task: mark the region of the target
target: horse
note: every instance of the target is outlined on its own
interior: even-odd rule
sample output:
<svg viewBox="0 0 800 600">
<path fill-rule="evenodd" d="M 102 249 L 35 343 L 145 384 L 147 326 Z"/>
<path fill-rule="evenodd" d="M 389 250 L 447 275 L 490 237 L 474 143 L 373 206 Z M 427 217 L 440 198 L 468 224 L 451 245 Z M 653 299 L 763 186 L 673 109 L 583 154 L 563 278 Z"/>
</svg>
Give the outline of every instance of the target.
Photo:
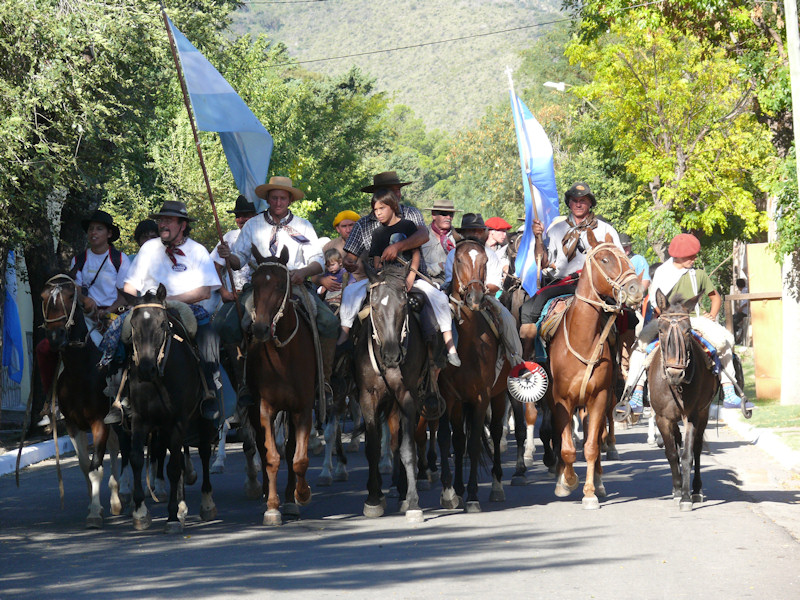
<svg viewBox="0 0 800 600">
<path fill-rule="evenodd" d="M 186 467 L 184 449 L 192 427 L 196 431 L 198 438 L 198 451 L 202 464 L 202 476 L 200 518 L 206 521 L 216 518 L 217 511 L 213 500 L 209 466 L 215 424 L 199 415 L 199 403 L 202 393 L 201 373 L 196 355 L 184 326 L 167 311 L 166 288 L 160 283 L 156 293 L 149 292 L 142 297 L 137 298 L 126 295 L 131 308 L 128 317 L 130 328 L 131 355 L 128 366 L 128 385 L 130 406 L 131 448 L 130 462 L 133 469 L 133 523 L 136 530 L 146 530 L 152 523 L 152 518 L 145 503 L 141 475 L 144 464 L 144 447 L 149 434 L 157 434 L 160 443 L 170 451 L 170 457 L 167 466 L 167 474 L 170 481 L 167 522 L 165 528 L 166 533 L 181 533 L 187 511 L 183 496 L 183 477 Z"/>
<path fill-rule="evenodd" d="M 486 293 L 485 283 L 487 258 L 483 244 L 468 239 L 457 242 L 454 256 L 451 301 L 456 310 L 456 328 L 458 335 L 458 351 L 462 363 L 460 367 L 448 365 L 439 376 L 439 386 L 447 406 L 445 415 L 440 423 L 439 446 L 442 459 L 441 472 L 442 492 L 440 500 L 443 508 L 458 508 L 463 504 L 466 512 L 479 512 L 477 471 L 484 446 L 484 425 L 487 409 L 491 407 L 490 434 L 493 444 L 492 488 L 489 501 L 504 501 L 500 446 L 505 408 L 506 382 L 510 366 L 506 360 L 500 374 L 496 373 L 496 364 L 502 348 L 499 338 L 481 311 Z M 465 450 L 469 453 L 470 471 L 464 502 L 463 461 Z M 452 434 L 455 477 L 450 472 L 448 457 Z"/>
<path fill-rule="evenodd" d="M 587 236 L 590 248 L 578 280 L 574 300 L 566 311 L 549 344 L 552 396 L 548 400 L 553 416 L 557 462 L 555 496 L 566 497 L 579 486 L 579 481 L 574 469 L 576 454 L 571 425 L 575 408 L 586 407 L 584 455 L 587 464 L 587 471 L 582 504 L 585 509 L 599 509 L 598 496 L 605 496 L 599 452 L 602 434 L 613 394 L 614 358 L 608 336 L 623 305 L 634 306 L 641 302 L 643 289 L 628 259 L 607 234 L 604 242 L 598 243 L 593 231 L 589 230 Z"/>
<path fill-rule="evenodd" d="M 360 419 L 360 412 L 355 394 L 356 390 L 354 375 L 352 368 L 352 357 L 347 353 L 342 353 L 338 356 L 331 378 L 332 397 L 326 411 L 326 421 L 324 429 L 325 446 L 323 464 L 321 472 L 317 479 L 317 486 L 330 486 L 333 481 L 346 481 L 349 477 L 347 469 L 347 460 L 342 443 L 342 425 L 349 409 L 354 416 L 353 431 L 348 448 L 348 452 L 358 451 L 360 433 L 357 426 Z M 333 465 L 333 455 L 335 451 L 337 458 L 336 466 Z"/>
<path fill-rule="evenodd" d="M 286 463 L 290 465 L 284 497 L 284 514 L 287 519 L 298 519 L 300 514 L 299 507 L 311 502 L 312 493 L 306 478 L 309 463 L 308 449 L 315 395 L 317 370 L 313 325 L 310 319 L 298 309 L 292 296 L 291 274 L 288 268 L 288 249 L 284 247 L 279 257 L 262 257 L 254 246 L 253 254 L 259 264 L 252 277 L 254 314 L 246 362 L 246 382 L 254 398 L 259 399 L 248 411 L 250 423 L 256 435 L 256 442 L 262 466 L 262 487 L 267 509 L 263 517 L 263 525 L 278 526 L 282 525 L 281 504 L 277 488 L 277 472 L 280 465 L 280 455 L 276 444 L 275 419 L 280 411 L 285 411 L 288 428 L 284 451 Z"/>
<path fill-rule="evenodd" d="M 651 407 L 655 414 L 656 423 L 663 439 L 665 453 L 671 469 L 673 498 L 679 505 L 681 511 L 691 511 L 694 503 L 705 501 L 700 473 L 700 460 L 703 443 L 703 436 L 709 417 L 710 406 L 719 387 L 719 380 L 706 357 L 702 344 L 691 332 L 690 315 L 700 296 L 687 300 L 669 303 L 660 289 L 656 291 L 657 306 L 661 312 L 658 318 L 658 347 L 654 350 L 648 370 L 648 387 Z M 684 428 L 683 439 L 678 426 L 679 422 L 683 423 Z M 694 472 L 690 490 L 690 475 L 694 465 Z"/>
<path fill-rule="evenodd" d="M 379 461 L 381 450 L 381 417 L 389 423 L 393 451 L 399 449 L 405 476 L 401 473 L 399 492 L 401 503 L 400 508 L 409 522 L 422 522 L 423 516 L 419 504 L 416 477 L 417 462 L 414 435 L 428 367 L 427 352 L 419 322 L 410 312 L 405 282 L 408 270 L 398 265 L 388 264 L 378 273 L 367 262 L 366 273 L 369 279 L 368 299 L 370 314 L 363 324 L 355 346 L 355 374 L 359 392 L 359 401 L 365 424 L 365 449 L 369 467 L 367 487 L 368 496 L 364 506 L 364 515 L 373 519 L 384 514 L 386 503 L 381 487 L 382 482 Z"/>
<path fill-rule="evenodd" d="M 102 354 L 89 337 L 92 330 L 88 326 L 82 310 L 76 310 L 80 304 L 78 286 L 69 275 L 59 274 L 47 280 L 41 295 L 45 335 L 52 349 L 57 349 L 64 369 L 53 386 L 66 428 L 76 450 L 80 467 L 86 478 L 90 497 L 89 513 L 86 519 L 86 528 L 102 528 L 104 521 L 103 508 L 100 502 L 100 488 L 103 478 L 103 458 L 108 448 L 112 470 L 109 480 L 111 515 L 119 515 L 122 510 L 120 495 L 118 455 L 120 447 L 116 432 L 103 422 L 109 408 L 109 402 L 104 393 L 105 379 L 97 367 Z M 94 446 L 94 454 L 89 459 L 87 432 L 91 432 Z"/>
</svg>

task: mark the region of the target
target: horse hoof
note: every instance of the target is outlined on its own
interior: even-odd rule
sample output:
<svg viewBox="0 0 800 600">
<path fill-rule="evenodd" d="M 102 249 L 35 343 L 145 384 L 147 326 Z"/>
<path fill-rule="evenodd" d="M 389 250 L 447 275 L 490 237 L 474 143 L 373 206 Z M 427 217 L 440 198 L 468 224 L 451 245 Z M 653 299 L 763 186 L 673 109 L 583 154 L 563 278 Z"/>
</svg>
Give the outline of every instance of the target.
<svg viewBox="0 0 800 600">
<path fill-rule="evenodd" d="M 348 481 L 349 475 L 346 470 L 341 470 L 341 471 L 337 469 L 333 475 L 333 481 L 340 482 Z"/>
<path fill-rule="evenodd" d="M 420 491 L 429 491 L 431 488 L 431 483 L 427 479 L 423 479 L 421 478 L 417 480 L 417 490 Z"/>
<path fill-rule="evenodd" d="M 168 521 L 165 526 L 165 534 L 178 534 L 183 532 L 184 527 L 182 521 Z"/>
<path fill-rule="evenodd" d="M 217 519 L 217 510 L 215 506 L 208 509 L 200 508 L 200 517 L 202 521 L 211 521 Z"/>
<path fill-rule="evenodd" d="M 179 503 L 177 516 L 180 521 L 183 522 L 188 514 L 189 513 L 188 506 L 184 501 L 180 501 Z"/>
<path fill-rule="evenodd" d="M 525 486 L 527 483 L 526 477 L 522 475 L 514 475 L 511 479 L 511 485 L 514 486 Z"/>
<path fill-rule="evenodd" d="M 440 504 L 443 509 L 456 509 L 460 507 L 462 500 L 452 489 L 443 491 L 440 498 Z"/>
<path fill-rule="evenodd" d="M 585 496 L 582 500 L 582 505 L 585 510 L 596 510 L 600 508 L 599 501 L 596 496 Z"/>
<path fill-rule="evenodd" d="M 415 509 L 413 510 L 407 510 L 405 513 L 406 519 L 408 523 L 423 523 L 424 521 L 423 511 L 420 509 Z"/>
<path fill-rule="evenodd" d="M 112 499 L 110 505 L 111 516 L 118 516 L 122 513 L 123 507 L 122 503 L 118 501 Z"/>
<path fill-rule="evenodd" d="M 299 520 L 300 516 L 300 511 L 298 505 L 293 503 L 287 503 L 283 505 L 282 511 L 284 519 L 291 521 Z"/>
<path fill-rule="evenodd" d="M 609 450 L 606 454 L 606 459 L 609 461 L 616 461 L 620 460 L 620 456 L 618 451 L 616 450 Z"/>
<path fill-rule="evenodd" d="M 551 474 L 555 475 L 557 472 L 557 466 L 555 463 L 549 466 L 548 467 L 548 472 Z"/>
<path fill-rule="evenodd" d="M 216 462 L 211 465 L 209 473 L 213 474 L 220 474 L 224 473 L 225 468 L 224 463 L 223 463 Z"/>
<path fill-rule="evenodd" d="M 399 493 L 396 487 L 392 486 L 387 493 L 387 497 L 395 498 L 399 497 Z"/>
<path fill-rule="evenodd" d="M 302 496 L 298 496 L 297 490 L 294 495 L 295 500 L 300 506 L 304 506 L 308 505 L 311 501 L 313 495 L 309 487 L 307 490 L 307 497 L 303 498 Z"/>
<path fill-rule="evenodd" d="M 528 453 L 526 452 L 523 456 L 523 458 L 526 464 L 526 466 L 530 466 L 533 464 L 534 460 L 534 456 L 532 452 Z"/>
<path fill-rule="evenodd" d="M 357 439 L 352 442 L 346 445 L 345 450 L 348 453 L 356 453 L 358 452 L 360 448 L 360 444 L 358 439 Z"/>
<path fill-rule="evenodd" d="M 508 450 L 508 442 L 505 440 L 501 440 L 500 445 L 500 453 L 503 454 Z"/>
<path fill-rule="evenodd" d="M 128 494 L 120 493 L 119 496 L 120 502 L 122 505 L 124 510 L 128 507 L 132 505 L 132 494 Z"/>
<path fill-rule="evenodd" d="M 317 478 L 316 482 L 318 486 L 327 487 L 331 485 L 333 480 L 330 476 L 321 476 Z"/>
<path fill-rule="evenodd" d="M 382 474 L 392 474 L 393 468 L 391 460 L 387 460 L 381 462 L 379 466 L 379 472 Z"/>
<path fill-rule="evenodd" d="M 260 484 L 256 481 L 252 481 L 252 482 L 248 480 L 245 484 L 244 489 L 245 497 L 250 500 L 259 500 L 262 496 L 262 488 Z"/>
<path fill-rule="evenodd" d="M 599 485 L 601 486 L 596 486 L 595 491 L 596 496 L 601 498 L 605 498 L 607 495 L 606 489 L 605 489 L 604 485 Z"/>
<path fill-rule="evenodd" d="M 437 471 L 430 471 L 430 469 L 427 473 L 427 478 L 430 483 L 435 483 L 439 481 L 440 479 L 440 473 L 437 469 Z"/>
<path fill-rule="evenodd" d="M 399 512 L 403 513 L 407 513 L 409 509 L 409 503 L 406 499 L 400 503 L 400 505 L 398 511 Z"/>
<path fill-rule="evenodd" d="M 490 502 L 505 502 L 505 495 L 504 490 L 501 489 L 497 490 L 493 490 L 490 492 L 489 499 Z"/>
<path fill-rule="evenodd" d="M 98 515 L 93 516 L 87 516 L 86 523 L 86 528 L 91 529 L 102 529 L 104 524 L 104 520 L 102 516 Z"/>
<path fill-rule="evenodd" d="M 279 510 L 275 509 L 269 509 L 264 513 L 263 518 L 263 525 L 268 526 L 282 526 L 282 516 Z"/>
<path fill-rule="evenodd" d="M 479 501 L 467 501 L 465 504 L 465 512 L 470 513 L 481 513 L 481 508 Z"/>
<path fill-rule="evenodd" d="M 692 496 L 692 502 L 695 503 L 701 503 L 706 501 L 706 497 L 704 493 L 700 492 L 698 493 L 693 493 Z"/>
<path fill-rule="evenodd" d="M 196 483 L 197 479 L 197 475 L 196 471 L 193 470 L 185 474 L 185 479 L 184 477 L 185 484 L 190 486 Z"/>
<path fill-rule="evenodd" d="M 681 500 L 679 503 L 679 507 L 681 512 L 688 512 L 692 511 L 693 506 L 691 501 L 685 501 Z"/>
<path fill-rule="evenodd" d="M 149 514 L 144 517 L 139 518 L 135 517 L 133 519 L 133 525 L 135 530 L 139 531 L 143 531 L 148 529 L 152 524 L 152 518 Z"/>
<path fill-rule="evenodd" d="M 557 484 L 555 488 L 555 496 L 560 497 L 567 497 L 571 494 L 573 490 L 561 484 Z"/>
<path fill-rule="evenodd" d="M 382 504 L 376 505 L 372 505 L 365 503 L 363 513 L 365 517 L 370 518 L 377 518 L 383 516 L 385 509 Z"/>
</svg>

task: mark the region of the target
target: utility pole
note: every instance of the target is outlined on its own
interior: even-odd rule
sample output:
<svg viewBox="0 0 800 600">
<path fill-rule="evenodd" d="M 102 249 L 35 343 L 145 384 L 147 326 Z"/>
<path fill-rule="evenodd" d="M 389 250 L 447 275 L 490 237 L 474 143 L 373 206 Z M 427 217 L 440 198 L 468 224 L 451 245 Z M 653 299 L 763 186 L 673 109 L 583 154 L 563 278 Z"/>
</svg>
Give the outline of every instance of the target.
<svg viewBox="0 0 800 600">
<path fill-rule="evenodd" d="M 800 348 L 796 342 L 800 337 L 800 289 L 792 289 L 790 283 L 798 277 L 788 277 L 792 273 L 798 275 L 800 271 L 800 249 L 784 257 L 782 265 L 782 305 L 783 339 L 781 379 L 781 397 L 780 401 L 782 405 L 800 405 Z M 798 187 L 800 191 L 800 145 L 797 140 L 800 129 L 800 34 L 798 30 L 797 0 L 784 0 L 785 19 L 792 94 L 793 125 L 797 166 Z"/>
</svg>

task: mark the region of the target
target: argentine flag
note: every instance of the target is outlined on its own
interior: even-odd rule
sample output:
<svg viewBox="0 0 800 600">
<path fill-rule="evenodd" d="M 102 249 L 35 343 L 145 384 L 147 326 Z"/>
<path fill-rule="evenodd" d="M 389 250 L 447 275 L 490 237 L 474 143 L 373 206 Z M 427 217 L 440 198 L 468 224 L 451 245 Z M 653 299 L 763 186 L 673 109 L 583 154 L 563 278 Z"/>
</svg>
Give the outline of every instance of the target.
<svg viewBox="0 0 800 600">
<path fill-rule="evenodd" d="M 255 195 L 255 187 L 266 181 L 273 145 L 273 138 L 232 87 L 210 63 L 167 18 L 177 49 L 198 129 L 218 133 L 230 168 L 239 192 L 255 204 L 258 211 L 265 209 L 267 204 Z"/>
<path fill-rule="evenodd" d="M 532 229 L 532 223 L 535 217 L 543 223 L 546 231 L 551 223 L 559 214 L 558 206 L 559 202 L 554 173 L 552 146 L 544 130 L 521 99 L 512 91 L 510 91 L 512 110 L 518 144 L 524 191 L 525 213 L 525 228 L 516 258 L 515 269 L 522 282 L 523 287 L 530 296 L 534 295 L 538 288 L 537 275 L 537 267 L 535 263 L 535 241 Z"/>
</svg>

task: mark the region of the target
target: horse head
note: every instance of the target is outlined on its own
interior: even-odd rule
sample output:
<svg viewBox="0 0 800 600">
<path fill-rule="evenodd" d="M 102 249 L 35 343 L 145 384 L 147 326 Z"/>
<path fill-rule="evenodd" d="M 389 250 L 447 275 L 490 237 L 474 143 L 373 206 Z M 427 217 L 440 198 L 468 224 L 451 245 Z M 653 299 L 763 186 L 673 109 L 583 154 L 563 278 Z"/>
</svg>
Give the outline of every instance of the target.
<svg viewBox="0 0 800 600">
<path fill-rule="evenodd" d="M 404 342 L 408 332 L 408 299 L 405 284 L 410 265 L 402 266 L 387 263 L 380 272 L 376 272 L 369 261 L 365 261 L 365 269 L 369 282 L 370 317 L 372 328 L 372 337 L 378 346 L 382 363 L 387 368 L 397 368 L 405 358 Z"/>
<path fill-rule="evenodd" d="M 507 240 L 508 244 L 506 254 L 509 260 L 509 268 L 508 272 L 511 276 L 515 274 L 515 264 L 516 258 L 519 252 L 519 248 L 523 237 L 523 232 L 518 232 L 509 233 Z"/>
<path fill-rule="evenodd" d="M 474 240 L 466 239 L 458 242 L 455 251 L 453 265 L 453 280 L 452 289 L 462 298 L 469 309 L 475 311 L 479 311 L 486 292 L 486 284 L 485 286 L 487 263 L 488 261 L 484 244 Z"/>
<path fill-rule="evenodd" d="M 591 249 L 587 255 L 584 270 L 588 272 L 591 286 L 596 295 L 601 299 L 612 298 L 617 306 L 626 305 L 631 308 L 637 307 L 642 302 L 644 289 L 628 258 L 620 248 L 614 244 L 611 235 L 607 233 L 604 242 L 598 242 L 592 230 L 587 230 L 587 237 Z"/>
<path fill-rule="evenodd" d="M 253 298 L 252 333 L 254 341 L 265 342 L 272 340 L 275 335 L 275 329 L 285 310 L 292 291 L 290 271 L 287 266 L 289 255 L 288 250 L 285 246 L 278 257 L 263 257 L 254 246 L 252 251 L 258 265 L 257 270 L 252 274 Z"/>
<path fill-rule="evenodd" d="M 163 371 L 163 364 L 169 349 L 168 347 L 172 338 L 172 328 L 167 311 L 166 302 L 166 287 L 160 283 L 156 292 L 148 291 L 144 296 L 136 298 L 125 295 L 132 307 L 128 318 L 130 322 L 133 363 L 139 378 L 143 381 L 153 382 Z"/>
<path fill-rule="evenodd" d="M 656 293 L 656 299 L 660 314 L 658 318 L 658 333 L 663 365 L 667 382 L 673 386 L 678 386 L 690 379 L 686 372 L 691 360 L 691 328 L 690 315 L 693 308 L 697 303 L 702 293 L 686 301 L 678 299 L 670 304 L 660 288 Z"/>
<path fill-rule="evenodd" d="M 47 338 L 53 349 L 58 349 L 63 347 L 69 342 L 70 330 L 78 321 L 83 322 L 83 318 L 76 320 L 77 308 L 79 304 L 79 291 L 76 282 L 69 276 L 65 274 L 58 274 L 48 279 L 41 294 L 43 319 L 43 326 Z"/>
</svg>

